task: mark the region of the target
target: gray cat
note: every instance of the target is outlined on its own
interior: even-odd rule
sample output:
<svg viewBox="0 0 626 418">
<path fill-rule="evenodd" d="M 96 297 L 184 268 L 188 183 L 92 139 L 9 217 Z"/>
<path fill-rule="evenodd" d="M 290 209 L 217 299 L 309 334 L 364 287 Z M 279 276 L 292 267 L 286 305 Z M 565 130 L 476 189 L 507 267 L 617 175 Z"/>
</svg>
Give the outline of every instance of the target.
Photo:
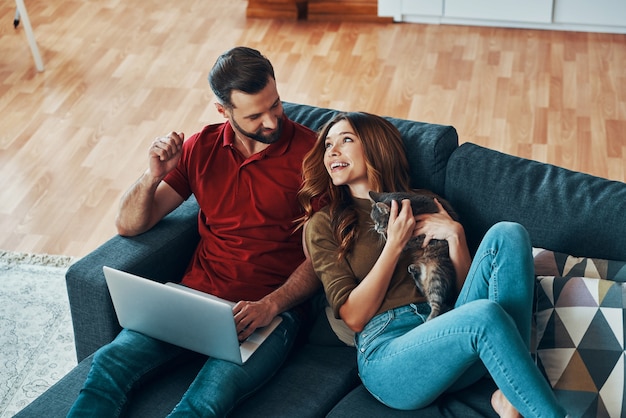
<svg viewBox="0 0 626 418">
<path fill-rule="evenodd" d="M 456 273 L 449 255 L 448 241 L 432 239 L 426 247 L 422 248 L 425 236 L 420 235 L 410 239 L 403 250 L 413 252 L 412 264 L 407 268 L 419 290 L 427 299 L 432 308 L 427 321 L 452 309 L 454 305 L 456 296 Z M 438 212 L 438 207 L 434 201 L 435 197 L 454 220 L 458 222 L 458 216 L 454 211 L 449 203 L 435 194 L 426 190 L 415 190 L 414 192 L 408 193 L 395 192 L 391 193 L 378 193 L 370 191 L 370 196 L 374 202 L 372 206 L 371 217 L 373 219 L 376 232 L 386 238 L 391 202 L 395 199 L 399 204 L 404 199 L 410 199 L 413 215 Z"/>
</svg>

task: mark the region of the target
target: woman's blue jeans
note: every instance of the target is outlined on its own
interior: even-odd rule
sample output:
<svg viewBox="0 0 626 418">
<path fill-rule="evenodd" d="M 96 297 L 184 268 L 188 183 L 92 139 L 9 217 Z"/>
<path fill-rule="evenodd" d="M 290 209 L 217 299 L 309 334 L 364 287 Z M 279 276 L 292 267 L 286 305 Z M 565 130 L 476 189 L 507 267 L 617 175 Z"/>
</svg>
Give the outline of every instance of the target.
<svg viewBox="0 0 626 418">
<path fill-rule="evenodd" d="M 488 231 L 478 249 L 463 287 L 453 310 L 425 323 L 431 307 L 426 303 L 401 307 L 376 315 L 356 337 L 359 373 L 364 384 L 375 397 L 388 406 L 399 409 L 418 409 L 428 405 L 444 392 L 464 388 L 479 380 L 488 372 L 506 397 L 524 417 L 565 417 L 565 411 L 558 403 L 550 387 L 532 360 L 529 351 L 534 283 L 534 273 L 530 241 L 527 232 L 521 225 L 507 222 L 497 224 Z"/>
<path fill-rule="evenodd" d="M 86 382 L 68 416 L 115 417 L 121 415 L 129 393 L 135 385 L 143 379 L 158 373 L 166 373 L 167 369 L 179 365 L 182 360 L 195 357 L 188 350 L 157 340 L 136 332 L 123 329 L 114 341 L 98 350 L 95 355 Z M 180 402 L 171 413 L 171 417 L 224 417 L 241 400 L 253 392 L 273 376 L 286 357 L 294 342 L 300 323 L 298 315 L 293 312 L 286 312 L 281 315 L 283 319 L 280 324 L 243 366 L 209 357 L 184 395 Z"/>
</svg>

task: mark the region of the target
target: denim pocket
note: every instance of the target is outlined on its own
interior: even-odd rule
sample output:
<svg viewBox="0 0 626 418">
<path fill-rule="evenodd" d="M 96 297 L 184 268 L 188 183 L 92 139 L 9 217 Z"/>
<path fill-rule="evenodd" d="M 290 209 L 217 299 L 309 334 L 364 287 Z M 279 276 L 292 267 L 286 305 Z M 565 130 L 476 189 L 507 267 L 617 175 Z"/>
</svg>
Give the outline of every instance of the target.
<svg viewBox="0 0 626 418">
<path fill-rule="evenodd" d="M 424 323 L 430 312 L 430 307 L 428 303 L 420 303 L 402 306 L 382 313 L 372 318 L 362 331 L 356 335 L 356 346 L 360 354 L 362 354 L 366 360 L 370 355 L 380 344 L 384 345 L 386 341 L 392 340 L 403 335 L 412 329 Z"/>
<path fill-rule="evenodd" d="M 384 332 L 387 326 L 391 323 L 393 316 L 389 312 L 385 312 L 378 315 L 371 320 L 360 333 L 357 333 L 355 339 L 357 348 L 361 354 L 365 354 L 369 347 L 376 339 L 379 336 Z"/>
</svg>

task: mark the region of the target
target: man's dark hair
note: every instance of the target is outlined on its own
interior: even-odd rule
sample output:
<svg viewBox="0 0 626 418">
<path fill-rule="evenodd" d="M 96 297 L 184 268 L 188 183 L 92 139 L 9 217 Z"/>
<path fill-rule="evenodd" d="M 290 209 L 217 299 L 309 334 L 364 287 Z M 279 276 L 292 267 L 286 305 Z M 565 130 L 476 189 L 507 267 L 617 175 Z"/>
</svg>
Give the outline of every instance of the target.
<svg viewBox="0 0 626 418">
<path fill-rule="evenodd" d="M 224 53 L 219 57 L 209 74 L 209 83 L 214 93 L 221 104 L 232 109 L 233 105 L 231 99 L 231 94 L 233 90 L 238 90 L 248 94 L 256 94 L 266 87 L 269 77 L 275 78 L 273 67 L 269 60 L 258 51 L 254 49 L 246 47 L 235 47 Z"/>
</svg>

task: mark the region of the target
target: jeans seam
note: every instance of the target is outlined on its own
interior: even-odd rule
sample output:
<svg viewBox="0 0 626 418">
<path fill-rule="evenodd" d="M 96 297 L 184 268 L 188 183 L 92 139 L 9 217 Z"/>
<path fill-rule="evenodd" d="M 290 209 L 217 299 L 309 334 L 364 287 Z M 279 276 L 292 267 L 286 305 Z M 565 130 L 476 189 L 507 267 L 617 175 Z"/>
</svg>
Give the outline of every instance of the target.
<svg viewBox="0 0 626 418">
<path fill-rule="evenodd" d="M 499 368 L 501 374 L 506 380 L 508 385 L 524 405 L 536 416 L 537 410 L 529 400 L 523 395 L 519 389 L 514 383 L 510 377 L 510 373 L 504 368 L 499 356 L 495 354 L 499 352 L 489 343 L 489 340 L 483 336 L 478 336 L 483 342 L 486 349 L 489 350 L 491 358 L 493 358 L 497 367 Z M 489 372 L 492 377 L 493 379 L 493 373 Z"/>
<path fill-rule="evenodd" d="M 411 351 L 416 348 L 429 344 L 442 338 L 447 337 L 453 335 L 466 334 L 474 336 L 478 335 L 475 331 L 461 330 L 450 330 L 445 334 L 439 334 L 428 339 L 421 339 L 415 344 L 408 346 L 401 350 L 396 351 L 391 355 L 383 357 L 379 357 L 374 361 L 382 360 L 386 360 L 394 357 L 397 355 L 405 353 L 407 351 Z M 365 358 L 366 362 L 373 362 L 369 358 Z"/>
<path fill-rule="evenodd" d="M 491 264 L 491 273 L 489 279 L 490 280 L 489 285 L 489 289 L 493 289 L 493 296 L 492 300 L 498 303 L 499 301 L 499 296 L 498 281 L 497 276 L 499 272 L 499 269 L 495 259 L 497 256 L 497 251 L 493 249 L 490 249 L 491 257 L 493 258 Z"/>
<path fill-rule="evenodd" d="M 487 248 L 480 256 L 476 255 L 473 262 L 474 265 L 478 266 L 484 262 L 486 258 L 495 257 L 497 252 L 492 248 Z M 471 268 L 472 272 L 471 277 L 468 275 L 465 280 L 464 287 L 466 286 L 471 287 L 471 285 L 479 276 L 482 277 L 482 275 L 479 275 L 479 268 Z M 465 295 L 464 300 L 461 301 L 461 305 L 468 303 L 468 295 Z M 494 271 L 493 260 L 490 264 L 490 271 Z M 489 281 L 493 277 L 490 274 Z"/>
</svg>

